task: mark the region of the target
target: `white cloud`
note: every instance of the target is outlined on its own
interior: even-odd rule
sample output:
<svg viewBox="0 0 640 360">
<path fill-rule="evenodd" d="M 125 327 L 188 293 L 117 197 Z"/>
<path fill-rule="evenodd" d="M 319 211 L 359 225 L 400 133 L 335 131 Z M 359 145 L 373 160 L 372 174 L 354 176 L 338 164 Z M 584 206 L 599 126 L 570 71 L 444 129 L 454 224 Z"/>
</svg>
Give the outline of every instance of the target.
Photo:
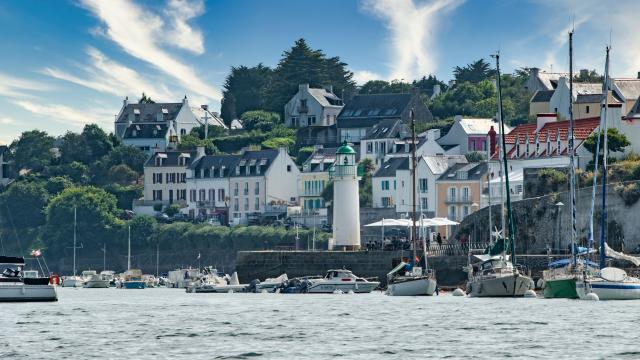
<svg viewBox="0 0 640 360">
<path fill-rule="evenodd" d="M 190 1 L 186 0 L 170 0 L 167 8 L 164 12 L 166 16 L 170 19 L 171 29 L 167 34 L 165 41 L 172 45 L 192 52 L 196 54 L 203 54 L 205 50 L 204 45 L 203 36 L 200 30 L 192 27 L 188 24 L 188 21 L 203 14 L 205 9 L 203 1 L 201 0 Z"/>
<path fill-rule="evenodd" d="M 51 87 L 41 82 L 19 78 L 2 73 L 0 73 L 0 95 L 10 97 L 29 97 L 31 96 L 30 92 L 37 91 L 46 91 L 51 90 Z"/>
<path fill-rule="evenodd" d="M 390 43 L 389 55 L 390 79 L 414 79 L 435 72 L 437 67 L 435 42 L 439 24 L 443 19 L 443 15 L 461 5 L 464 0 L 433 0 L 420 4 L 413 0 L 364 0 L 362 4 L 365 10 L 369 11 L 383 20 L 390 32 Z"/>
<path fill-rule="evenodd" d="M 353 75 L 354 73 L 353 79 L 358 85 L 362 85 L 367 82 L 371 80 L 385 80 L 385 77 L 377 73 L 365 70 L 353 70 Z"/>
<path fill-rule="evenodd" d="M 9 117 L 0 117 L 0 125 L 12 125 L 17 123 L 18 122 L 14 119 Z"/>
<path fill-rule="evenodd" d="M 144 9 L 137 5 L 125 0 L 112 0 L 108 1 L 94 0 L 81 0 L 82 4 L 107 26 L 103 31 L 106 37 L 118 44 L 128 54 L 148 63 L 164 73 L 172 77 L 188 92 L 192 92 L 208 99 L 221 100 L 221 91 L 205 83 L 192 68 L 185 64 L 159 45 L 163 43 L 169 42 L 173 45 L 182 40 L 189 41 L 188 45 L 183 43 L 180 47 L 199 52 L 197 41 L 199 32 L 192 30 L 185 23 L 194 12 L 192 10 L 178 16 L 179 22 L 174 21 L 174 24 L 185 24 L 177 26 L 182 30 L 174 30 L 163 21 L 159 16 L 152 13 L 150 9 Z"/>
<path fill-rule="evenodd" d="M 71 127 L 78 129 L 82 127 L 86 124 L 94 123 L 108 128 L 112 126 L 114 119 L 114 115 L 111 110 L 105 109 L 99 109 L 93 108 L 90 110 L 80 110 L 63 105 L 57 104 L 48 104 L 36 103 L 31 101 L 21 100 L 15 100 L 14 104 L 29 112 Z"/>
<path fill-rule="evenodd" d="M 152 98 L 161 101 L 175 101 L 175 95 L 170 92 L 166 85 L 159 83 L 151 83 L 146 80 L 136 71 L 112 60 L 96 49 L 91 47 L 86 50 L 91 64 L 82 68 L 86 74 L 82 77 L 54 68 L 44 68 L 41 72 L 52 77 L 74 83 L 97 91 L 120 96 L 129 95 L 138 97 L 143 91 Z"/>
</svg>

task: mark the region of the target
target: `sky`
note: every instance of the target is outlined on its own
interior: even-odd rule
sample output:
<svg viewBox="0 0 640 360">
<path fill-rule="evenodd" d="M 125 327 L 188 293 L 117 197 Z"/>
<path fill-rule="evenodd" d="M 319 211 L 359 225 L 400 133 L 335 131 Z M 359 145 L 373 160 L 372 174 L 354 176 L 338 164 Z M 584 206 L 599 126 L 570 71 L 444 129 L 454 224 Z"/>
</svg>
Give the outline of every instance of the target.
<svg viewBox="0 0 640 360">
<path fill-rule="evenodd" d="M 0 103 L 0 143 L 9 144 L 25 130 L 39 129 L 57 137 L 68 131 L 80 131 L 86 123 L 97 123 L 109 132 L 125 97 L 136 101 L 143 91 L 157 102 L 179 102 L 186 95 L 192 105 L 209 104 L 212 109 L 219 109 L 223 83 L 231 66 L 264 64 L 273 67 L 297 38 L 305 38 L 311 47 L 322 50 L 329 56 L 340 56 L 361 84 L 371 79 L 412 80 L 432 73 L 445 82 L 452 78 L 452 69 L 483 57 L 491 62 L 490 54 L 500 51 L 502 68 L 508 72 L 520 67 L 538 67 L 548 71 L 566 71 L 568 67 L 568 31 L 574 27 L 574 69 L 588 68 L 603 73 L 605 45 L 612 44 L 611 75 L 618 77 L 636 77 L 640 68 L 640 34 L 635 27 L 635 14 L 640 13 L 640 0 L 399 0 L 117 0 L 16 0 L 0 2 Z"/>
</svg>

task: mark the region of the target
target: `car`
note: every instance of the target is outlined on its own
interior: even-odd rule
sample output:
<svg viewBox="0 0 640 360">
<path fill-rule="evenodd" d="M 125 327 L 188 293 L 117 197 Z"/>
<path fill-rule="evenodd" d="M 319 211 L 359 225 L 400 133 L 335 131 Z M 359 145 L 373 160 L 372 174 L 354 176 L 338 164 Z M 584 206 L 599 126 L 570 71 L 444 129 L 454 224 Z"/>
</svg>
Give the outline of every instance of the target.
<svg viewBox="0 0 640 360">
<path fill-rule="evenodd" d="M 332 225 L 325 223 L 320 226 L 320 229 L 325 232 L 333 232 Z"/>
</svg>

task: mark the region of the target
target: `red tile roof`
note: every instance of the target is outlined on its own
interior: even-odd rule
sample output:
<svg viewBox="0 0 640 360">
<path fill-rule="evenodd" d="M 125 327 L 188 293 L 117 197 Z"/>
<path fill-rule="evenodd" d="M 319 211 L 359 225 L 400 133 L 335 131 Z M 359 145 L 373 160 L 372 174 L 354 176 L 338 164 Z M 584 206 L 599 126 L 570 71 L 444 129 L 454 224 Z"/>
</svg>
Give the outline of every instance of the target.
<svg viewBox="0 0 640 360">
<path fill-rule="evenodd" d="M 545 124 L 538 133 L 539 137 L 539 142 L 546 142 L 547 132 L 553 141 L 556 139 L 558 130 L 560 133 L 561 140 L 566 141 L 569 125 L 568 119 L 563 121 L 551 122 Z M 600 118 L 598 117 L 575 120 L 574 123 L 574 135 L 576 140 L 584 140 L 599 126 Z M 516 136 L 520 138 L 520 142 L 524 143 L 527 134 L 529 137 L 529 141 L 534 144 L 535 140 L 536 130 L 537 124 L 524 124 L 516 127 L 508 134 L 507 134 L 505 139 L 508 144 L 515 144 L 516 140 Z"/>
</svg>

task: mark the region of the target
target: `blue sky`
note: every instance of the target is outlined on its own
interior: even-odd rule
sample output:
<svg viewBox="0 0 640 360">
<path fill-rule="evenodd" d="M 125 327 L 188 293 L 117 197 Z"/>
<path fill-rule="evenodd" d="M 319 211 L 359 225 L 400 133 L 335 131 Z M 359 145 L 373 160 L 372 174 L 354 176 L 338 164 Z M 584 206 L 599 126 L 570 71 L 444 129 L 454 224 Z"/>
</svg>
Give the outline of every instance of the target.
<svg viewBox="0 0 640 360">
<path fill-rule="evenodd" d="M 610 37 L 613 45 L 612 76 L 634 77 L 640 69 L 640 35 L 636 35 L 635 17 L 640 11 L 640 1 L 571 0 L 385 0 L 178 0 L 138 1 L 116 0 L 23 0 L 0 2 L 0 131 L 0 143 L 9 143 L 23 131 L 38 128 L 58 136 L 69 130 L 79 131 L 85 123 L 98 123 L 109 131 L 125 96 L 136 100 L 143 90 L 157 101 L 178 102 L 186 93 L 193 104 L 207 103 L 218 109 L 222 85 L 230 67 L 235 65 L 276 64 L 282 54 L 297 38 L 304 37 L 312 47 L 321 49 L 328 55 L 341 57 L 355 73 L 359 83 L 371 79 L 412 79 L 433 73 L 445 81 L 451 78 L 451 69 L 500 50 L 506 72 L 521 66 L 537 66 L 547 70 L 566 70 L 568 66 L 566 34 L 575 25 L 575 67 L 602 70 L 604 49 Z"/>
</svg>

